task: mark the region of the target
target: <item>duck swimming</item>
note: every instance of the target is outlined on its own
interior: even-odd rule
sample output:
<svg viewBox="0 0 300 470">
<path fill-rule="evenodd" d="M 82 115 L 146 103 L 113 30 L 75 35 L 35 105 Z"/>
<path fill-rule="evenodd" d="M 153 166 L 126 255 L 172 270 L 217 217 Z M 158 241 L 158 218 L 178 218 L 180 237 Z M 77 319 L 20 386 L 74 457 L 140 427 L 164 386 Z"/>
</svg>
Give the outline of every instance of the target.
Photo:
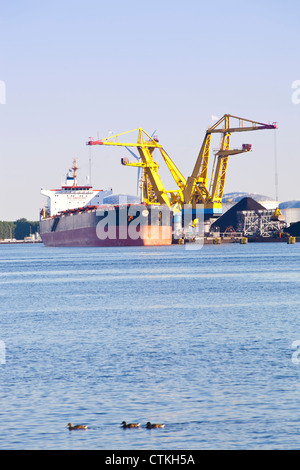
<svg viewBox="0 0 300 470">
<path fill-rule="evenodd" d="M 122 427 L 125 428 L 138 428 L 140 425 L 140 423 L 129 423 L 127 424 L 124 420 L 121 424 Z"/>
<path fill-rule="evenodd" d="M 146 427 L 147 429 L 158 428 L 164 428 L 165 424 L 160 424 L 156 423 L 152 424 L 151 422 L 147 422 Z"/>
<path fill-rule="evenodd" d="M 70 431 L 73 430 L 77 430 L 81 429 L 86 430 L 88 427 L 85 425 L 77 425 L 73 426 L 72 423 L 68 423 L 66 427 L 68 427 Z"/>
</svg>

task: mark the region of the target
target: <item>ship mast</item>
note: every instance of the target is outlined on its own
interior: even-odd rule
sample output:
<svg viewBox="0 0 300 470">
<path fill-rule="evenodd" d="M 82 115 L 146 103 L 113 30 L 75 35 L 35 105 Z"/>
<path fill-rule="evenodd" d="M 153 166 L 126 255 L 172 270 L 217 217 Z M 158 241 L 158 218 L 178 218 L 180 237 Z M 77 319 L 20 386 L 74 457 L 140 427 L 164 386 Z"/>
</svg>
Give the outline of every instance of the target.
<svg viewBox="0 0 300 470">
<path fill-rule="evenodd" d="M 75 157 L 73 160 L 73 166 L 72 166 L 74 182 L 73 183 L 74 186 L 77 186 L 77 171 L 79 167 L 78 167 L 77 163 L 77 159 Z"/>
</svg>

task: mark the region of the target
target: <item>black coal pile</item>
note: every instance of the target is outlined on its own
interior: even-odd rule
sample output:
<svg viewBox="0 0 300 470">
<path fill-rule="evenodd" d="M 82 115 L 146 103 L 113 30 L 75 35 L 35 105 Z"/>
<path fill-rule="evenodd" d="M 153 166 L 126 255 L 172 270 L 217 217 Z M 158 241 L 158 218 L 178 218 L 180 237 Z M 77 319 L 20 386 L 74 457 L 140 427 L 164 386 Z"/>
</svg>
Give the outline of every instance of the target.
<svg viewBox="0 0 300 470">
<path fill-rule="evenodd" d="M 239 211 L 254 211 L 267 210 L 263 206 L 253 199 L 249 197 L 246 197 L 242 199 L 224 214 L 215 222 L 211 226 L 211 232 L 219 228 L 220 232 L 225 232 L 227 228 L 227 230 L 233 229 L 237 231 L 238 220 L 237 213 Z"/>
<path fill-rule="evenodd" d="M 295 223 L 294 223 L 289 226 L 289 227 L 285 229 L 285 232 L 287 232 L 292 236 L 300 236 L 300 221 Z"/>
</svg>

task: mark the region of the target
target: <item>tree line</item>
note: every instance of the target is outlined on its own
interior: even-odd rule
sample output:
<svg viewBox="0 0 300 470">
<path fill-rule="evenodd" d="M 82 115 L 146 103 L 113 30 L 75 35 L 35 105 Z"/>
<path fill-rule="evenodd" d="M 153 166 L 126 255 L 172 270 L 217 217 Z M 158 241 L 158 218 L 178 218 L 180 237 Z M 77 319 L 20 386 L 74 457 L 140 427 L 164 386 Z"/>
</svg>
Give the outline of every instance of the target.
<svg viewBox="0 0 300 470">
<path fill-rule="evenodd" d="M 8 239 L 13 238 L 18 240 L 22 240 L 26 237 L 31 236 L 29 235 L 34 233 L 39 232 L 39 221 L 29 221 L 25 218 L 22 218 L 15 221 L 0 221 L 0 239 Z"/>
</svg>

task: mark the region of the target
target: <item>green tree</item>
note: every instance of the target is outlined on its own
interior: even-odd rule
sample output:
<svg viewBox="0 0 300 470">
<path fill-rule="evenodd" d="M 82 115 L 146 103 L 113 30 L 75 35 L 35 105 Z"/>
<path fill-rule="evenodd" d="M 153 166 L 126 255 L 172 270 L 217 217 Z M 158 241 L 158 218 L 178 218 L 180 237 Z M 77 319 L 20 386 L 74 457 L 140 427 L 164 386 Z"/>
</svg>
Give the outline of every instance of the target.
<svg viewBox="0 0 300 470">
<path fill-rule="evenodd" d="M 20 218 L 22 219 L 18 219 L 15 223 L 15 226 L 14 235 L 17 240 L 23 240 L 24 238 L 29 236 L 29 235 L 39 231 L 39 222 L 37 221 L 29 221 L 25 218 Z"/>
<path fill-rule="evenodd" d="M 0 239 L 3 239 L 14 238 L 15 223 L 13 222 L 4 221 L 0 221 Z"/>
</svg>

